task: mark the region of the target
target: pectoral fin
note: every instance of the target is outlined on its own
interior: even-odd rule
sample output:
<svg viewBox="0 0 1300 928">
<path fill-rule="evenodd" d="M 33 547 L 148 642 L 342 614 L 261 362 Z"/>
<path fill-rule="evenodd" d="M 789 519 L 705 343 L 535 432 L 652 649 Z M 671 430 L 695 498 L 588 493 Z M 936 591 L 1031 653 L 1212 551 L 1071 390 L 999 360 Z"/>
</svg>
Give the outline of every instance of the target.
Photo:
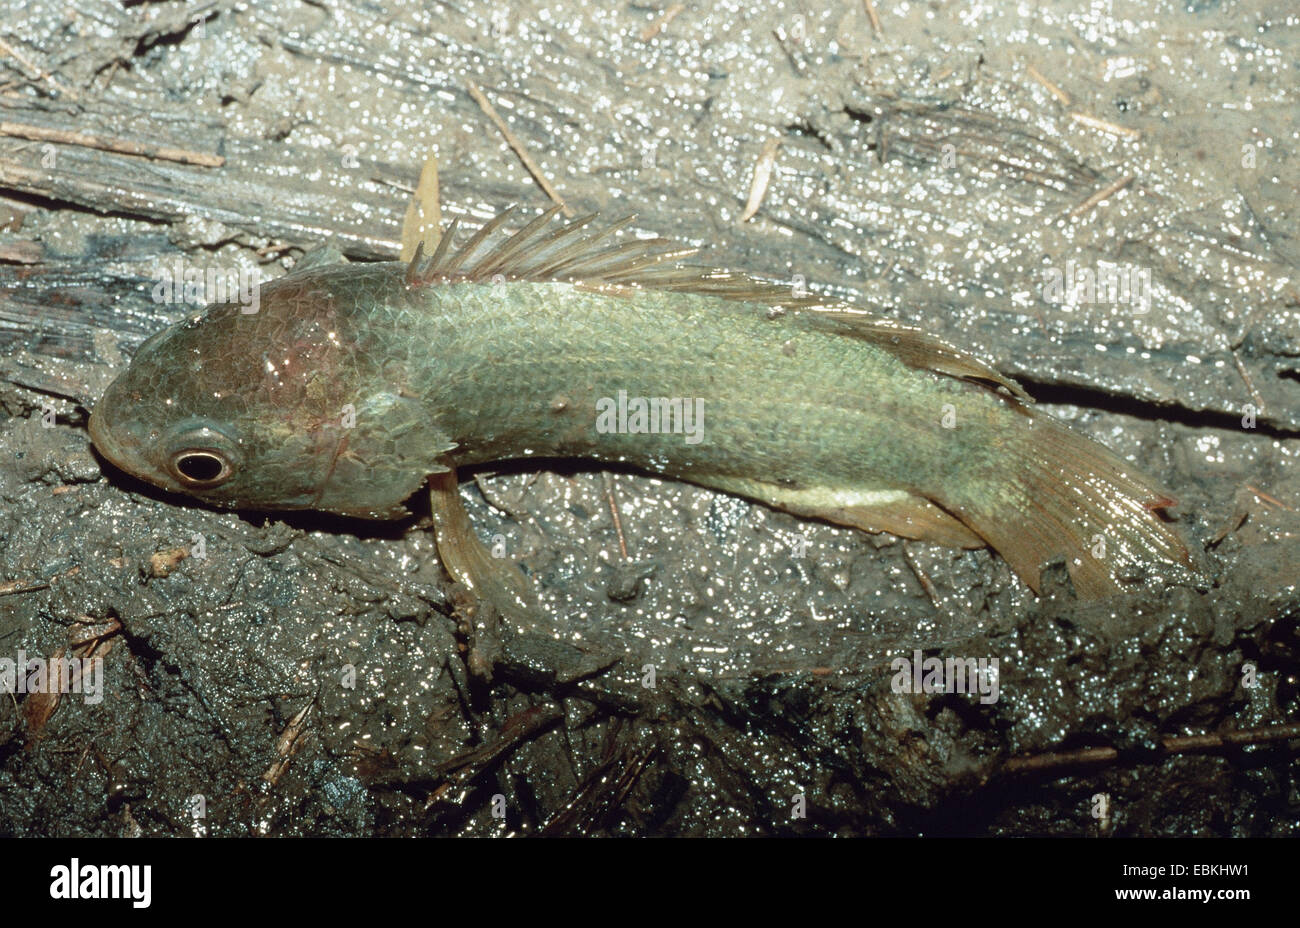
<svg viewBox="0 0 1300 928">
<path fill-rule="evenodd" d="M 319 486 L 313 508 L 361 518 L 392 519 L 409 515 L 403 503 L 423 486 L 426 475 L 450 472 L 445 455 L 457 445 L 439 429 L 423 403 L 399 392 L 383 389 L 359 396 L 341 409 L 339 418 L 328 423 L 322 443 L 333 447 L 326 473 Z"/>
</svg>

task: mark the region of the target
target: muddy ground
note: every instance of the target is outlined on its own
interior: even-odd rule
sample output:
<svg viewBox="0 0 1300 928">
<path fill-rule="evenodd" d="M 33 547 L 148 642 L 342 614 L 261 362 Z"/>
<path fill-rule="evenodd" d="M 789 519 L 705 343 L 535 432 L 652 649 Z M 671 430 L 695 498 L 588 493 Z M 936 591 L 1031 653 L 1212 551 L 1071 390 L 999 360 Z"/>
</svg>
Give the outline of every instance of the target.
<svg viewBox="0 0 1300 928">
<path fill-rule="evenodd" d="M 76 6 L 40 1 L 6 14 L 0 76 L 0 657 L 102 657 L 103 700 L 12 693 L 0 699 L 0 832 L 16 835 L 822 834 L 1283 835 L 1300 833 L 1294 725 L 1300 721 L 1300 236 L 1300 24 L 1286 2 L 876 3 L 877 29 L 862 2 L 664 4 L 295 2 Z M 511 202 L 536 211 L 550 201 L 468 90 L 477 85 L 574 211 L 637 212 L 636 228 L 703 246 L 709 260 L 802 284 L 924 327 L 985 356 L 1058 414 L 1151 472 L 1170 489 L 1212 581 L 1205 589 L 1153 586 L 1102 604 L 1077 603 L 1062 570 L 1037 599 L 989 551 L 959 552 L 808 522 L 696 487 L 562 462 L 481 470 L 462 489 L 478 532 L 529 574 L 546 618 L 504 630 L 504 656 L 490 684 L 471 675 L 433 541 L 417 520 L 390 526 L 209 511 L 132 481 L 94 456 L 84 426 L 95 396 L 147 335 L 194 310 L 151 296 L 163 267 L 257 267 L 274 277 L 322 242 L 357 260 L 396 257 L 401 217 L 427 152 L 437 152 L 444 214 L 474 227 Z M 999 698 L 894 692 L 892 660 L 924 656 L 1000 659 Z M 1149 301 L 1053 299 L 1042 285 L 1050 271 L 1110 265 L 1149 273 Z M 757 214 L 741 221 L 768 140 L 780 141 Z"/>
</svg>

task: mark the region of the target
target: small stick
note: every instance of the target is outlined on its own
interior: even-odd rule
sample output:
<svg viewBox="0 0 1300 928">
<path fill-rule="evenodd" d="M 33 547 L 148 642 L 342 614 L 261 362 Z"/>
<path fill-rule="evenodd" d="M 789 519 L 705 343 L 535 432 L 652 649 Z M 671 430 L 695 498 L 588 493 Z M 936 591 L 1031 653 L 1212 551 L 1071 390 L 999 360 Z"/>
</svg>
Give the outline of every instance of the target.
<svg viewBox="0 0 1300 928">
<path fill-rule="evenodd" d="M 1236 746 L 1241 746 L 1300 738 L 1300 723 L 1203 735 L 1161 737 L 1159 753 L 1165 756 Z M 1067 752 L 1053 752 L 1010 759 L 1003 765 L 1003 771 L 1007 773 L 1053 770 L 1058 768 L 1100 763 L 1111 763 L 1120 756 L 1115 748 L 1099 747 Z"/>
<path fill-rule="evenodd" d="M 190 164 L 207 167 L 221 167 L 226 161 L 220 156 L 182 149 L 136 142 L 118 138 L 9 122 L 0 122 L 0 135 L 27 139 L 33 141 L 49 141 L 146 158 Z"/>
<path fill-rule="evenodd" d="M 1048 770 L 1064 767 L 1113 762 L 1120 754 L 1115 748 L 1089 748 L 1070 752 L 1052 752 L 1008 759 L 1003 768 L 1005 773 L 1015 773 Z"/>
<path fill-rule="evenodd" d="M 1094 193 L 1082 203 L 1074 208 L 1068 215 L 1072 219 L 1081 216 L 1109 197 L 1118 192 L 1130 184 L 1134 178 L 1133 174 L 1125 176 Z"/>
<path fill-rule="evenodd" d="M 262 775 L 264 781 L 270 786 L 275 786 L 286 771 L 294 756 L 304 744 L 303 736 L 307 731 L 305 722 L 315 702 L 314 698 L 291 718 L 277 739 L 275 747 L 278 757 Z"/>
<path fill-rule="evenodd" d="M 0 584 L 0 596 L 16 594 L 22 594 L 47 589 L 51 586 L 48 582 L 40 581 L 29 582 L 28 581 L 15 580 Z"/>
<path fill-rule="evenodd" d="M 639 36 L 642 42 L 648 42 L 656 36 L 674 19 L 685 9 L 685 3 L 676 3 L 671 6 L 659 17 L 642 31 Z"/>
<path fill-rule="evenodd" d="M 1077 122 L 1088 127 L 1134 140 L 1141 138 L 1141 131 L 1121 126 L 1117 124 L 1088 115 L 1072 111 L 1071 117 Z"/>
<path fill-rule="evenodd" d="M 391 187 L 409 194 L 414 194 L 416 187 L 400 182 L 402 181 L 389 179 L 378 175 L 375 175 L 370 178 L 373 182 L 385 185 Z"/>
<path fill-rule="evenodd" d="M 618 537 L 621 554 L 624 560 L 629 560 L 629 555 L 619 513 L 614 494 L 613 482 L 608 472 L 602 472 L 610 510 L 614 526 Z"/>
<path fill-rule="evenodd" d="M 97 624 L 88 616 L 83 616 L 74 625 L 86 626 L 85 631 L 88 636 L 74 641 L 70 630 L 69 643 L 74 649 L 85 650 L 84 646 L 91 645 L 87 653 L 81 656 L 93 656 L 99 645 L 109 637 L 115 635 L 123 630 L 123 626 L 119 620 L 113 619 L 106 623 Z"/>
<path fill-rule="evenodd" d="M 572 218 L 575 213 L 550 183 L 534 160 L 514 134 L 479 87 L 472 80 L 466 79 L 466 85 L 469 93 L 502 134 L 509 145 L 548 197 L 561 208 L 566 217 Z"/>
<path fill-rule="evenodd" d="M 772 137 L 765 142 L 755 164 L 748 201 L 739 221 L 743 224 L 753 217 L 759 209 L 766 194 L 776 159 L 776 154 L 781 142 L 780 137 Z"/>
<path fill-rule="evenodd" d="M 115 59 L 112 64 L 107 77 L 104 82 L 104 85 L 101 92 L 107 91 L 116 75 L 117 74 L 121 64 L 121 59 Z"/>
<path fill-rule="evenodd" d="M 70 89 L 56 80 L 51 72 L 46 71 L 24 55 L 18 50 L 0 38 L 0 50 L 5 51 L 30 70 L 36 74 L 38 79 L 44 79 L 60 93 L 65 95 L 74 101 L 78 100 L 78 96 Z"/>
<path fill-rule="evenodd" d="M 1210 540 L 1209 544 L 1210 548 L 1216 546 L 1220 543 L 1231 533 L 1240 528 L 1249 514 L 1250 513 L 1244 507 L 1237 510 L 1233 514 L 1215 534 Z"/>
<path fill-rule="evenodd" d="M 1246 485 L 1246 488 L 1262 500 L 1288 511 L 1295 512 L 1294 508 L 1267 494 L 1251 485 Z"/>
<path fill-rule="evenodd" d="M 803 61 L 796 54 L 787 40 L 787 36 L 784 27 L 778 27 L 771 32 L 773 36 L 787 56 L 787 57 L 795 71 L 802 76 L 807 73 L 807 68 Z"/>
<path fill-rule="evenodd" d="M 1067 106 L 1071 105 L 1072 100 L 1068 93 L 1046 77 L 1031 63 L 1026 65 L 1026 70 L 1030 77 L 1039 83 L 1053 95 L 1062 105 Z"/>
<path fill-rule="evenodd" d="M 873 30 L 877 37 L 883 37 L 883 32 L 880 21 L 873 0 L 864 0 L 864 5 Z"/>
<path fill-rule="evenodd" d="M 928 576 L 915 559 L 905 542 L 902 542 L 902 550 L 904 559 L 916 577 L 934 606 L 939 607 L 937 590 Z"/>
<path fill-rule="evenodd" d="M 1265 413 L 1265 405 L 1261 395 L 1258 392 L 1252 378 L 1240 359 L 1235 349 L 1230 349 L 1231 355 L 1242 378 L 1256 403 L 1261 415 Z"/>
</svg>

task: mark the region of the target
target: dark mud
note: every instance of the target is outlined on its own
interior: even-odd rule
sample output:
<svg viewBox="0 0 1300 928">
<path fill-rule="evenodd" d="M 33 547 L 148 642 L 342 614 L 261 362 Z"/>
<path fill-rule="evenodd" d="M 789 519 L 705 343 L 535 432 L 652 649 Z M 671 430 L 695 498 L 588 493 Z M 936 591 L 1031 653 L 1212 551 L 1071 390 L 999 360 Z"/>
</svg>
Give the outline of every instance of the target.
<svg viewBox="0 0 1300 928">
<path fill-rule="evenodd" d="M 0 697 L 0 832 L 19 835 L 706 834 L 1289 835 L 1300 829 L 1295 742 L 1264 737 L 1300 720 L 1300 416 L 1300 178 L 1297 80 L 1300 28 L 1282 3 L 1144 5 L 1137 23 L 1070 3 L 1039 4 L 1031 21 L 997 5 L 916 6 L 884 13 L 877 37 L 856 2 L 796 14 L 775 3 L 725 3 L 683 12 L 645 39 L 660 7 L 470 4 L 416 11 L 400 5 L 279 3 L 193 7 L 159 2 L 89 17 L 34 3 L 6 26 L 58 85 L 8 61 L 0 119 L 220 155 L 217 168 L 154 160 L 63 142 L 0 138 L 0 656 L 102 656 L 104 699 Z M 281 272 L 323 239 L 356 260 L 396 255 L 399 222 L 426 151 L 437 149 L 445 214 L 474 225 L 510 202 L 540 209 L 546 198 L 465 90 L 478 83 L 574 209 L 638 213 L 637 227 L 706 246 L 708 257 L 882 309 L 986 355 L 1064 417 L 1164 481 L 1214 583 L 1206 590 L 1157 587 L 1100 604 L 1078 604 L 1061 572 L 1039 600 L 990 552 L 957 552 L 811 523 L 695 487 L 557 462 L 480 471 L 463 492 L 478 531 L 532 577 L 546 620 L 505 629 L 491 683 L 474 675 L 432 539 L 418 518 L 394 526 L 210 512 L 102 468 L 85 435 L 86 408 L 143 337 L 193 310 L 150 298 L 159 269 L 174 262 Z M 999 657 L 998 697 L 894 692 L 892 660 Z M 1043 272 L 1069 263 L 1150 270 L 1150 305 L 1044 299 Z M 782 140 L 759 214 L 741 225 L 754 164 L 768 138 Z M 1258 744 L 1222 748 L 1179 738 L 1256 731 Z M 1092 129 L 1077 113 L 1128 131 Z"/>
</svg>

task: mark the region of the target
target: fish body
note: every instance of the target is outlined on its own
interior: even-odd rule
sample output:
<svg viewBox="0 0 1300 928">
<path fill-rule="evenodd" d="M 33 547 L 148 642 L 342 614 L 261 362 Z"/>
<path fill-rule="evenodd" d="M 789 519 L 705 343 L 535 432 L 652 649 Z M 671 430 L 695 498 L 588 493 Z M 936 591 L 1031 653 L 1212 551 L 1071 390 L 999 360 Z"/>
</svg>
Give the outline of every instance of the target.
<svg viewBox="0 0 1300 928">
<path fill-rule="evenodd" d="M 1019 388 L 973 358 L 912 329 L 737 275 L 675 265 L 659 240 L 613 245 L 603 233 L 579 238 L 576 223 L 554 231 L 541 220 L 494 244 L 488 227 L 461 249 L 450 248 L 450 232 L 432 258 L 303 270 L 262 287 L 258 313 L 244 313 L 238 304 L 218 305 L 148 341 L 98 404 L 89 425 L 96 445 L 116 466 L 160 486 L 225 507 L 322 510 L 372 518 L 397 518 L 428 476 L 483 462 L 533 456 L 629 463 L 654 473 L 734 493 L 805 516 L 962 547 L 993 546 L 1035 590 L 1043 562 L 1064 555 L 1081 596 L 1106 596 L 1134 577 L 1184 574 L 1190 558 L 1179 536 L 1155 512 L 1173 501 L 1130 465 L 1036 409 Z"/>
</svg>

